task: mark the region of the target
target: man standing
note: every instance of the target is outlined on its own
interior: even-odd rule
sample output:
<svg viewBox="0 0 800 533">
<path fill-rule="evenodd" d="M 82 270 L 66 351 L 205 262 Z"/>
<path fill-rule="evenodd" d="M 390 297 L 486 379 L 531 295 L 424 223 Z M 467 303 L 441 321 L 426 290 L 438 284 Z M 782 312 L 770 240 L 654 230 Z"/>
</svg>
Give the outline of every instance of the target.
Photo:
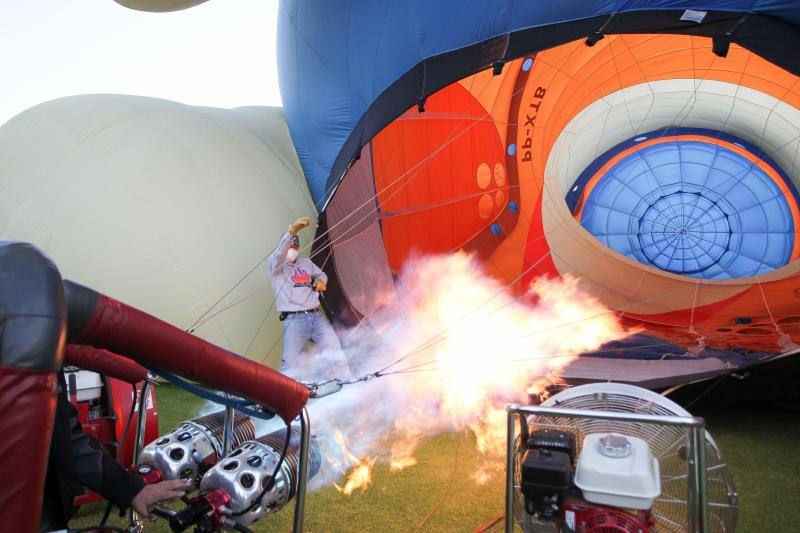
<svg viewBox="0 0 800 533">
<path fill-rule="evenodd" d="M 299 258 L 299 243 L 298 232 L 310 226 L 310 218 L 302 217 L 289 226 L 288 232 L 283 235 L 278 245 L 270 257 L 268 264 L 273 289 L 280 318 L 284 325 L 282 367 L 297 368 L 299 364 L 299 356 L 309 339 L 316 344 L 322 352 L 337 352 L 337 358 L 343 356 L 338 338 L 320 308 L 319 297 L 326 289 L 327 275 L 308 258 Z"/>
</svg>

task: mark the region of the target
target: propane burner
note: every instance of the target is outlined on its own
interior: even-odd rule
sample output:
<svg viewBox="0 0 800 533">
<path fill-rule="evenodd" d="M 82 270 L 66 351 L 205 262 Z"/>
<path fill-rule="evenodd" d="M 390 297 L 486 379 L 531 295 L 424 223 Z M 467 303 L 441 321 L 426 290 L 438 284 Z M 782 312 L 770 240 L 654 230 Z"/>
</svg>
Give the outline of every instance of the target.
<svg viewBox="0 0 800 533">
<path fill-rule="evenodd" d="M 182 423 L 171 432 L 162 436 L 144 448 L 140 456 L 140 463 L 145 463 L 159 471 L 163 479 L 189 479 L 194 480 L 217 462 L 218 457 L 223 454 L 224 410 Z M 236 413 L 233 424 L 233 445 L 237 446 L 243 442 L 254 437 L 255 429 L 250 417 Z"/>
<path fill-rule="evenodd" d="M 180 532 L 194 526 L 194 532 L 210 532 L 222 529 L 249 532 L 247 525 L 267 515 L 278 511 L 295 496 L 298 489 L 298 473 L 300 458 L 300 430 L 292 427 L 284 459 L 280 460 L 287 441 L 286 428 L 253 440 L 248 440 L 206 472 L 201 482 L 199 495 L 185 502 L 188 506 L 177 512 L 171 511 L 170 526 L 173 531 Z M 319 470 L 321 463 L 321 454 L 316 440 L 312 438 L 309 444 L 308 478 L 313 477 Z"/>
<path fill-rule="evenodd" d="M 286 439 L 285 429 L 245 442 L 205 474 L 200 486 L 201 493 L 222 489 L 230 498 L 229 509 L 234 513 L 243 511 L 260 495 L 260 501 L 252 510 L 235 519 L 238 523 L 249 524 L 269 513 L 275 512 L 282 508 L 295 494 L 299 454 L 300 434 L 298 428 L 293 427 L 285 460 L 277 473 L 270 489 L 265 491 L 278 464 Z M 321 466 L 321 455 L 316 440 L 312 439 L 310 446 L 309 478 L 313 477 Z"/>
</svg>

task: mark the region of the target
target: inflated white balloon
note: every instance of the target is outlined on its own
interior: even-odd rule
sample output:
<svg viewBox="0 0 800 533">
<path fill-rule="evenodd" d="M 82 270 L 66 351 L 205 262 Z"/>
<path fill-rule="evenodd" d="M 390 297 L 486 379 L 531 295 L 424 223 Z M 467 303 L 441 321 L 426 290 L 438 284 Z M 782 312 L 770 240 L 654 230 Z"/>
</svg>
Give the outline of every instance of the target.
<svg viewBox="0 0 800 533">
<path fill-rule="evenodd" d="M 253 107 L 228 110 L 197 107 L 151 98 L 116 95 L 85 95 L 54 100 L 29 109 L 0 126 L 0 238 L 35 243 L 54 259 L 63 275 L 137 307 L 182 328 L 188 328 L 271 251 L 292 220 L 316 214 L 280 108 Z M 236 353 L 275 365 L 280 362 L 280 326 L 272 301 L 265 263 L 261 263 L 232 293 L 213 309 L 212 314 L 238 301 L 244 300 L 199 326 L 195 334 Z M 314 237 L 312 228 L 300 234 L 306 244 Z"/>
<path fill-rule="evenodd" d="M 121 5 L 136 10 L 151 12 L 171 12 L 186 9 L 203 3 L 208 0 L 113 0 Z"/>
</svg>

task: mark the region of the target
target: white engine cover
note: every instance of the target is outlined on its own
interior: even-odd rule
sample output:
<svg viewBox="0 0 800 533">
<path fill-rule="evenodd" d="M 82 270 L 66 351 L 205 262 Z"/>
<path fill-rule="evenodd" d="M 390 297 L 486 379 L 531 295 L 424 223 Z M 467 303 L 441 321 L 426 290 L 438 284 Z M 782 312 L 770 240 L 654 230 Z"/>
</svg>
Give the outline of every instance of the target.
<svg viewBox="0 0 800 533">
<path fill-rule="evenodd" d="M 67 376 L 75 374 L 75 391 L 71 387 L 71 381 L 68 376 L 66 379 L 67 393 L 70 398 L 74 394 L 78 402 L 87 401 L 100 398 L 103 386 L 103 382 L 100 374 L 85 370 L 76 370 L 78 371 L 68 373 Z"/>
<path fill-rule="evenodd" d="M 654 500 L 660 493 L 660 481 L 658 461 L 653 455 L 647 442 L 639 438 L 612 433 L 593 433 L 585 437 L 576 469 L 575 484 L 582 492 L 584 499 L 590 502 L 623 508 L 636 509 L 651 509 Z"/>
</svg>

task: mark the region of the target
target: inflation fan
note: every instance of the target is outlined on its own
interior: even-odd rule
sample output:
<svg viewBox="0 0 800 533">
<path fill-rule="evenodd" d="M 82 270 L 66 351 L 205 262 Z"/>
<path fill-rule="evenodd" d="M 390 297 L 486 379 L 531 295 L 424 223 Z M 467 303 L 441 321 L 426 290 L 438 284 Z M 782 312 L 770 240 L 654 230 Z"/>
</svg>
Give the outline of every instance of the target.
<svg viewBox="0 0 800 533">
<path fill-rule="evenodd" d="M 733 479 L 713 438 L 705 432 L 702 419 L 693 418 L 685 409 L 668 399 L 649 390 L 617 383 L 596 383 L 572 388 L 551 397 L 539 407 L 511 406 L 510 412 L 526 413 L 520 434 L 513 438 L 513 454 L 508 463 L 513 474 L 513 502 L 513 519 L 527 532 L 558 531 L 562 532 L 603 533 L 673 532 L 702 530 L 705 519 L 705 531 L 726 532 L 735 531 L 738 502 Z M 699 442 L 703 435 L 702 456 L 694 453 L 693 442 Z M 706 493 L 706 505 L 702 505 L 702 493 Z M 705 518 L 701 517 L 703 506 L 707 509 Z M 512 521 L 507 518 L 507 530 Z"/>
</svg>

